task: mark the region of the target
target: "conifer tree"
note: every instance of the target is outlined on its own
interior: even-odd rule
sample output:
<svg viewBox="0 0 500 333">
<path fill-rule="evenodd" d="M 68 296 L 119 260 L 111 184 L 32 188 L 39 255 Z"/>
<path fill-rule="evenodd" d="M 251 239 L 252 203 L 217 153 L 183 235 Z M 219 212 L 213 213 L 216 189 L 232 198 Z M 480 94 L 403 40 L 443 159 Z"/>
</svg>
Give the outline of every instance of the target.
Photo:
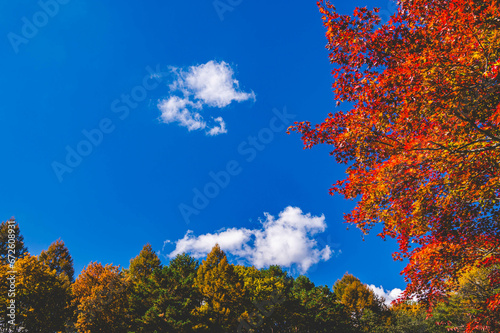
<svg viewBox="0 0 500 333">
<path fill-rule="evenodd" d="M 194 312 L 201 304 L 201 294 L 196 287 L 194 282 L 199 264 L 195 259 L 184 253 L 178 255 L 170 261 L 170 265 L 165 267 L 160 271 L 156 271 L 154 275 L 154 280 L 158 285 L 158 295 L 153 305 L 142 319 L 142 322 L 148 327 L 149 332 L 154 331 L 158 333 L 165 332 L 188 333 L 193 332 L 193 327 L 201 323 L 201 318 L 195 316 Z"/>
<path fill-rule="evenodd" d="M 151 328 L 144 321 L 144 317 L 147 313 L 149 309 L 153 307 L 154 303 L 158 296 L 159 286 L 156 279 L 154 277 L 154 273 L 162 268 L 161 261 L 153 250 L 150 244 L 144 246 L 139 255 L 131 260 L 129 269 L 125 271 L 131 285 L 130 292 L 128 296 L 129 302 L 129 311 L 133 321 L 132 328 L 134 332 L 149 332 Z"/>
<path fill-rule="evenodd" d="M 17 259 L 22 257 L 26 252 L 27 254 L 27 249 L 24 244 L 24 237 L 21 235 L 19 225 L 15 220 L 16 219 L 12 218 L 7 221 L 2 222 L 0 225 L 0 260 L 2 264 L 13 263 Z"/>
<path fill-rule="evenodd" d="M 229 264 L 225 254 L 217 243 L 197 271 L 197 275 L 195 283 L 203 297 L 203 304 L 197 310 L 198 315 L 205 319 L 204 323 L 197 326 L 196 329 L 207 329 L 211 332 L 221 332 L 225 331 L 236 330 L 239 317 L 244 311 L 242 307 L 244 296 L 243 280 L 235 271 L 233 265 Z"/>
<path fill-rule="evenodd" d="M 73 260 L 65 244 L 62 240 L 58 240 L 49 246 L 48 250 L 43 250 L 40 255 L 39 258 L 40 261 L 45 264 L 52 269 L 55 269 L 58 275 L 64 273 L 68 278 L 71 282 L 74 282 L 74 275 Z"/>
<path fill-rule="evenodd" d="M 155 269 L 161 269 L 162 265 L 160 260 L 157 255 L 153 250 L 151 244 L 146 244 L 141 251 L 139 255 L 131 260 L 129 269 L 127 271 L 127 275 L 134 280 L 142 280 L 146 279 L 152 275 Z"/>
</svg>

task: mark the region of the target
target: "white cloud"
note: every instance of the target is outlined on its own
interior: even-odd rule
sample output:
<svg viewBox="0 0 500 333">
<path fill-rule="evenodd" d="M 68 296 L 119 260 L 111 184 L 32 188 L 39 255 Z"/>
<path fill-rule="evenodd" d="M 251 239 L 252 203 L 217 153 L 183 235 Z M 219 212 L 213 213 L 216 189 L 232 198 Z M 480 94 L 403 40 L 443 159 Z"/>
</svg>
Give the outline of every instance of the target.
<svg viewBox="0 0 500 333">
<path fill-rule="evenodd" d="M 208 131 L 207 134 L 213 136 L 224 133 L 227 133 L 226 125 L 222 117 L 218 117 L 213 120 L 219 123 L 219 126 L 215 126 Z"/>
<path fill-rule="evenodd" d="M 234 101 L 240 102 L 255 98 L 254 92 L 248 93 L 239 91 L 239 81 L 234 78 L 234 71 L 228 64 L 223 61 L 219 63 L 210 61 L 205 64 L 197 66 L 192 66 L 186 71 L 177 71 L 178 78 L 170 88 L 182 90 L 187 95 L 193 94 L 194 98 L 202 101 L 209 106 L 222 108 Z"/>
<path fill-rule="evenodd" d="M 161 101 L 158 106 L 162 113 L 161 116 L 162 121 L 166 123 L 179 122 L 182 127 L 187 127 L 189 131 L 202 129 L 206 128 L 207 125 L 200 114 L 189 109 L 202 109 L 201 103 L 194 103 L 187 99 L 183 99 L 177 96 L 173 96 L 165 100 Z"/>
<path fill-rule="evenodd" d="M 187 127 L 189 131 L 196 130 L 207 129 L 206 134 L 212 136 L 227 133 L 226 125 L 222 117 L 212 118 L 213 122 L 209 125 L 199 112 L 203 111 L 204 107 L 219 108 L 223 108 L 234 102 L 241 102 L 249 100 L 255 100 L 255 95 L 253 91 L 251 93 L 240 91 L 239 86 L 239 81 L 234 78 L 234 71 L 226 62 L 220 62 L 210 61 L 205 64 L 190 67 L 186 69 L 171 68 L 171 71 L 175 74 L 176 78 L 170 86 L 170 97 L 159 102 L 158 107 L 161 112 L 161 120 L 166 123 L 178 122 L 180 126 Z M 181 93 L 182 97 L 175 95 Z"/>
<path fill-rule="evenodd" d="M 313 238 L 316 234 L 324 232 L 327 226 L 323 215 L 318 217 L 310 214 L 303 214 L 300 208 L 292 207 L 287 207 L 277 218 L 267 213 L 260 229 L 233 228 L 220 231 L 213 234 L 209 233 L 201 236 L 195 236 L 189 230 L 184 237 L 176 242 L 176 249 L 169 254 L 170 259 L 183 252 L 189 253 L 196 258 L 205 257 L 216 243 L 220 244 L 221 249 L 259 268 L 271 265 L 280 265 L 286 267 L 296 266 L 301 273 L 305 273 L 311 266 L 321 261 L 326 261 L 330 259 L 333 252 L 327 244 L 323 249 L 318 248 L 317 241 Z"/>
<path fill-rule="evenodd" d="M 382 297 L 385 299 L 385 303 L 386 305 L 390 305 L 392 301 L 393 301 L 399 298 L 399 297 L 403 292 L 404 291 L 398 288 L 395 288 L 391 290 L 384 290 L 383 286 L 377 287 L 372 284 L 373 285 L 368 285 L 368 286 L 377 296 Z"/>
</svg>

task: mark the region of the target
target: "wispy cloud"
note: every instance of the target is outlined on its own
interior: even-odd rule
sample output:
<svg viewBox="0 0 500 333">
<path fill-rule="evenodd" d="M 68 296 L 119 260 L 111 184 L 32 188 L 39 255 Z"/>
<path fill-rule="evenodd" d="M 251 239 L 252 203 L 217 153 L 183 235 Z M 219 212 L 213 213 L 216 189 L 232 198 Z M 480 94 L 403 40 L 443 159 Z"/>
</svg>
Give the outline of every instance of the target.
<svg viewBox="0 0 500 333">
<path fill-rule="evenodd" d="M 192 102 L 188 99 L 179 98 L 178 96 L 171 96 L 168 100 L 164 100 L 159 103 L 158 106 L 162 113 L 161 116 L 162 121 L 166 123 L 178 122 L 182 127 L 187 127 L 189 131 L 207 128 L 206 127 L 206 123 L 198 112 L 192 111 L 202 109 L 201 103 L 196 103 Z"/>
<path fill-rule="evenodd" d="M 404 291 L 398 288 L 395 288 L 391 290 L 384 290 L 383 286 L 377 287 L 372 284 L 373 285 L 368 285 L 368 286 L 377 296 L 382 297 L 385 299 L 385 304 L 390 305 L 392 301 L 398 299 L 403 292 Z"/>
<path fill-rule="evenodd" d="M 328 245 L 321 249 L 315 239 L 316 234 L 326 231 L 325 216 L 311 216 L 311 214 L 304 214 L 300 208 L 294 207 L 287 207 L 277 218 L 265 212 L 265 220 L 261 221 L 261 229 L 232 228 L 197 236 L 193 235 L 193 231 L 188 231 L 183 238 L 175 242 L 175 250 L 168 254 L 170 258 L 184 252 L 188 253 L 197 258 L 205 257 L 217 242 L 223 250 L 240 259 L 253 265 L 258 268 L 266 267 L 270 265 L 280 265 L 286 267 L 297 267 L 300 272 L 304 273 L 313 265 L 321 261 L 329 260 L 333 252 Z"/>
<path fill-rule="evenodd" d="M 215 126 L 210 129 L 207 133 L 209 135 L 214 136 L 220 134 L 227 133 L 226 125 L 222 117 L 218 117 L 213 120 L 218 123 L 219 123 L 219 126 Z"/>
<path fill-rule="evenodd" d="M 215 117 L 211 116 L 207 122 L 200 112 L 206 111 L 206 107 L 222 109 L 234 102 L 241 102 L 251 100 L 255 100 L 255 92 L 242 92 L 239 87 L 239 81 L 234 78 L 234 72 L 230 65 L 225 62 L 210 61 L 205 64 L 190 67 L 185 69 L 171 67 L 171 71 L 175 74 L 175 79 L 170 85 L 170 96 L 162 100 L 158 103 L 158 107 L 161 112 L 160 119 L 165 123 L 177 123 L 181 126 L 186 127 L 189 131 L 198 130 L 206 130 L 206 134 L 212 136 L 227 133 L 226 124 L 221 116 Z"/>
</svg>

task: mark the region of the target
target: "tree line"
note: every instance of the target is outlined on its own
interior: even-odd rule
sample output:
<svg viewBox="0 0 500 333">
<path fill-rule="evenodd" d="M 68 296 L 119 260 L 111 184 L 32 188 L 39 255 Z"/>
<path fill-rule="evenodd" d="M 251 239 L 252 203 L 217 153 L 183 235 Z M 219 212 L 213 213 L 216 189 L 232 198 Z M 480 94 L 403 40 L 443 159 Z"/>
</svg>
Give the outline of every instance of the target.
<svg viewBox="0 0 500 333">
<path fill-rule="evenodd" d="M 488 272 L 477 270 L 462 281 L 460 290 L 452 294 L 428 314 L 426 304 L 408 301 L 395 305 L 388 305 L 356 277 L 347 273 L 330 286 L 317 286 L 305 275 L 294 277 L 277 265 L 259 269 L 229 263 L 225 254 L 217 244 L 202 262 L 184 253 L 176 256 L 165 266 L 150 245 L 145 245 L 140 253 L 131 260 L 128 268 L 94 262 L 89 263 L 75 279 L 72 256 L 62 240 L 58 240 L 37 256 L 29 254 L 18 226 L 14 219 L 0 224 L 0 332 L 79 332 L 84 333 L 159 332 L 340 332 L 352 333 L 371 332 L 435 332 L 462 331 L 469 318 L 493 292 L 488 283 Z M 11 268 L 8 253 L 9 227 L 15 224 L 15 262 Z M 15 326 L 9 325 L 10 299 L 15 299 Z M 15 271 L 15 297 L 9 297 L 9 276 Z"/>
</svg>

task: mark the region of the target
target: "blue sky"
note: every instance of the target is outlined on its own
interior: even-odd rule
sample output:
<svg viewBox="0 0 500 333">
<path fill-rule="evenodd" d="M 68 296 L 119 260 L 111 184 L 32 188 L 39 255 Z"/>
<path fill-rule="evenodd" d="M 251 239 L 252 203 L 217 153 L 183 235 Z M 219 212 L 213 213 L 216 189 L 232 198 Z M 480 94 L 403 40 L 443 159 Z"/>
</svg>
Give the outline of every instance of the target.
<svg viewBox="0 0 500 333">
<path fill-rule="evenodd" d="M 363 240 L 360 231 L 343 223 L 342 217 L 355 203 L 328 194 L 329 185 L 342 178 L 345 166 L 336 164 L 325 146 L 303 151 L 299 135 L 287 135 L 284 129 L 290 120 L 321 122 L 329 112 L 335 111 L 324 29 L 315 1 L 147 1 L 97 2 L 73 0 L 45 1 L 23 0 L 0 3 L 2 13 L 0 46 L 2 51 L 0 86 L 0 152 L 3 158 L 0 168 L 0 216 L 3 221 L 15 215 L 31 253 L 37 254 L 60 237 L 72 252 L 77 273 L 92 260 L 126 266 L 148 242 L 168 261 L 168 256 L 183 248 L 198 254 L 213 240 L 225 243 L 233 261 L 265 266 L 273 260 L 290 264 L 293 274 L 304 272 L 317 284 L 331 285 L 347 271 L 366 282 L 389 290 L 405 287 L 400 273 L 405 263 L 393 262 L 391 254 L 397 247 L 395 241 L 383 241 L 372 233 Z M 385 14 L 394 8 L 389 1 L 334 1 L 340 12 L 351 13 L 355 6 L 380 7 Z M 196 199 L 197 191 L 204 193 L 207 186 L 211 199 Z M 289 246 L 298 251 L 282 251 Z"/>
</svg>

